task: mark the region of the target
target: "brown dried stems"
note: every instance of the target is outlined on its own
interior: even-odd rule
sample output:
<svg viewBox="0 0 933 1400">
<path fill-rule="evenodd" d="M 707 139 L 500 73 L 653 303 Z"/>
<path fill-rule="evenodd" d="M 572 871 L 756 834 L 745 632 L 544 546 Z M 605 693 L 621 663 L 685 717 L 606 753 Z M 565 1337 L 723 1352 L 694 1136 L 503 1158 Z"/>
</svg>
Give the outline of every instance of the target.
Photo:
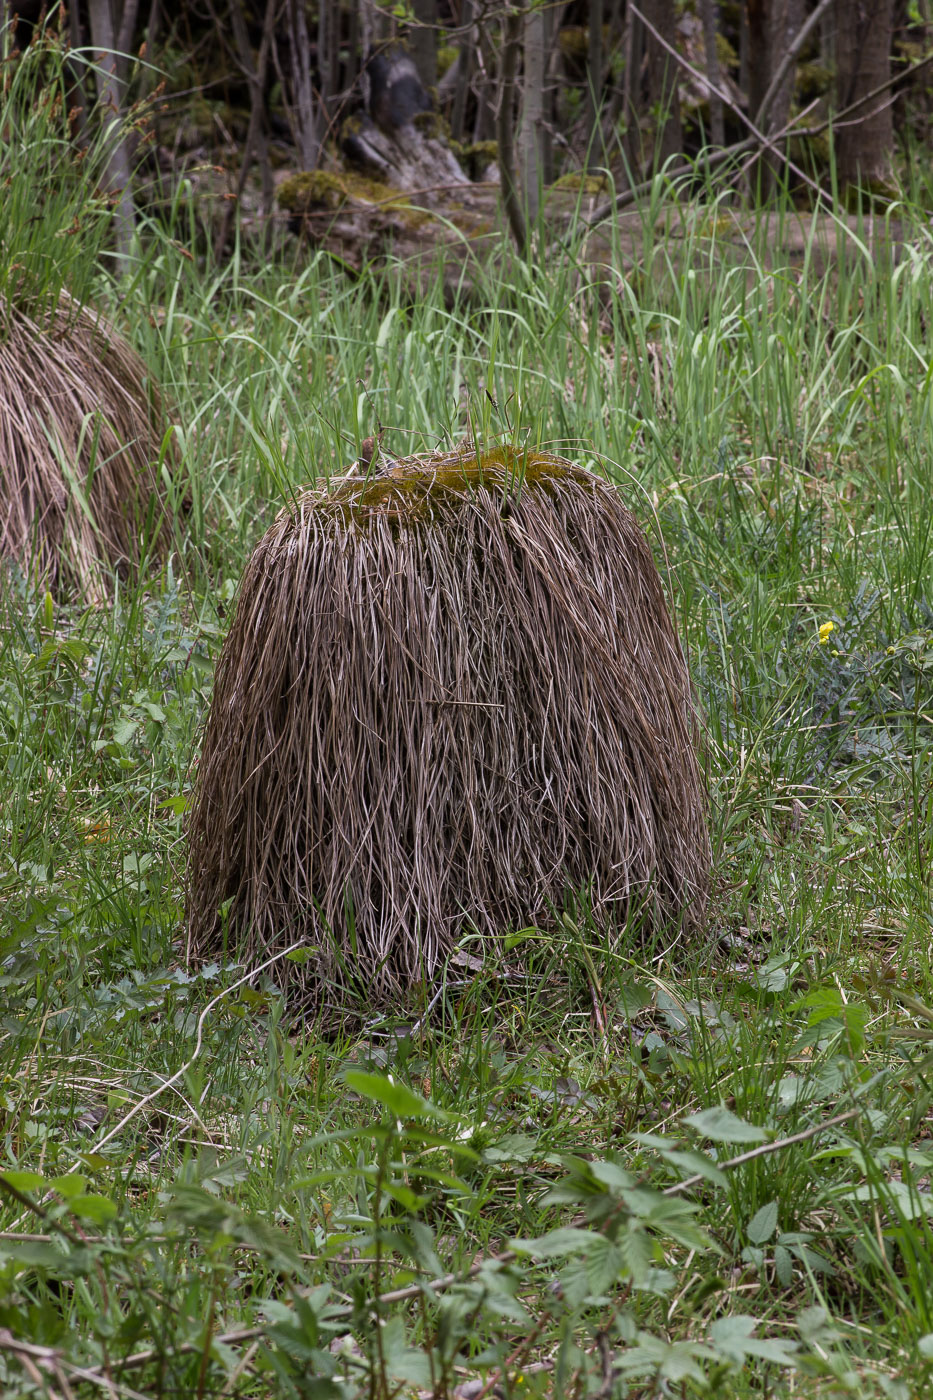
<svg viewBox="0 0 933 1400">
<path fill-rule="evenodd" d="M 288 975 L 317 997 L 322 983 L 357 984 L 376 1002 L 434 973 L 466 927 L 491 937 L 516 926 L 548 922 L 569 891 L 584 889 L 594 918 L 606 923 L 642 906 L 654 922 L 699 923 L 706 903 L 710 856 L 689 680 L 647 540 L 612 486 L 554 456 L 498 450 L 479 459 L 471 451 L 403 460 L 372 476 L 307 491 L 280 515 L 254 552 L 243 579 L 237 614 L 219 661 L 189 826 L 189 956 L 216 956 L 228 931 L 245 940 L 245 957 L 256 960 L 304 933 L 317 956 Z"/>
<path fill-rule="evenodd" d="M 170 536 L 159 477 L 162 440 L 167 427 L 159 393 L 140 358 L 104 319 L 63 292 L 53 310 L 37 309 L 33 314 L 0 296 L 0 556 L 12 557 L 50 583 L 63 579 L 91 601 L 106 598 L 113 569 L 136 572 L 143 547 L 157 555 L 167 548 Z"/>
</svg>

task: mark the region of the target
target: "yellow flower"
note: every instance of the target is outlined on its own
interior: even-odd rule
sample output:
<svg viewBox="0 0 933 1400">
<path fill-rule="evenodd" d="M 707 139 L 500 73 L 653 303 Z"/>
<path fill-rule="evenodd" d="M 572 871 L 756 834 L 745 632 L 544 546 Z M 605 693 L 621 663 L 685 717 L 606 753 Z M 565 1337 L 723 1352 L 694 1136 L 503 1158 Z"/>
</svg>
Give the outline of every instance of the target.
<svg viewBox="0 0 933 1400">
<path fill-rule="evenodd" d="M 821 625 L 819 629 L 819 644 L 823 645 L 827 642 L 830 635 L 834 628 L 834 623 L 830 621 Z"/>
</svg>

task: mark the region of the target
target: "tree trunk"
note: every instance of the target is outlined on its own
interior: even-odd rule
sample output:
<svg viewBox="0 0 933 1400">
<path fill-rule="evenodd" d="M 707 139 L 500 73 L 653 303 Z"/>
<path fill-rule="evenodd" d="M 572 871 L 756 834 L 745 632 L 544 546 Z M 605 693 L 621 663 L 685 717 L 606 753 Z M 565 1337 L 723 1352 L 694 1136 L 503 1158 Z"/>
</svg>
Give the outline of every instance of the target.
<svg viewBox="0 0 933 1400">
<path fill-rule="evenodd" d="M 261 214 L 266 226 L 266 243 L 271 229 L 270 219 L 274 190 L 268 152 L 268 118 L 265 99 L 265 82 L 274 34 L 276 0 L 267 0 L 259 52 L 254 60 L 245 18 L 239 0 L 230 0 L 230 20 L 239 61 L 250 90 L 250 117 L 246 140 L 243 148 L 237 186 L 237 202 L 242 196 L 253 160 L 259 162 L 262 185 L 262 201 Z M 235 204 L 228 201 L 215 236 L 215 255 L 219 261 L 224 251 Z"/>
<path fill-rule="evenodd" d="M 518 139 L 521 190 L 527 224 L 532 227 L 538 220 L 543 173 L 542 166 L 542 141 L 545 79 L 547 52 L 544 10 L 536 5 L 525 12 L 523 49 L 524 53 L 524 75 L 521 122 Z"/>
<path fill-rule="evenodd" d="M 747 42 L 747 82 L 748 112 L 753 117 L 759 110 L 768 88 L 772 69 L 770 50 L 770 26 L 769 22 L 770 0 L 747 0 L 745 11 Z"/>
<path fill-rule="evenodd" d="M 587 95 L 587 129 L 586 164 L 588 169 L 600 167 L 605 163 L 605 154 L 601 137 L 601 117 L 603 86 L 603 76 L 605 64 L 603 40 L 604 7 L 603 0 L 590 0 L 588 22 Z"/>
<path fill-rule="evenodd" d="M 626 15 L 624 41 L 624 64 L 621 105 L 624 123 L 623 152 L 632 185 L 637 184 L 641 166 L 640 115 L 640 74 L 645 30 L 641 21 L 628 5 Z"/>
<path fill-rule="evenodd" d="M 706 63 L 706 72 L 710 86 L 709 106 L 710 112 L 710 134 L 713 146 L 722 147 L 725 143 L 723 104 L 718 94 L 720 87 L 720 70 L 717 45 L 718 25 L 718 7 L 717 0 L 701 0 L 701 5 Z"/>
<path fill-rule="evenodd" d="M 522 44 L 524 15 L 522 10 L 513 8 L 506 12 L 501 57 L 501 77 L 496 128 L 498 161 L 503 205 L 518 248 L 524 253 L 527 242 L 527 228 L 515 170 L 514 147 L 514 108 L 516 81 Z"/>
<path fill-rule="evenodd" d="M 302 169 L 309 171 L 316 169 L 319 163 L 321 142 L 316 112 L 316 103 L 312 87 L 310 61 L 310 46 L 304 0 L 287 0 L 287 16 L 293 99 L 293 112 L 292 119 L 295 140 Z"/>
<path fill-rule="evenodd" d="M 647 30 L 645 40 L 647 57 L 649 106 L 657 122 L 655 141 L 655 163 L 659 168 L 672 156 L 680 155 L 682 148 L 682 132 L 678 86 L 678 67 L 673 57 Z M 671 47 L 676 47 L 676 33 L 674 0 L 645 0 L 643 11 L 648 20 Z"/>
<path fill-rule="evenodd" d="M 409 27 L 408 38 L 408 46 L 424 87 L 429 90 L 435 88 L 437 83 L 437 27 L 438 23 L 437 0 L 412 0 L 412 10 L 416 22 Z"/>
<path fill-rule="evenodd" d="M 476 113 L 472 138 L 474 143 L 497 139 L 498 121 L 501 82 L 500 77 L 503 59 L 490 37 L 485 16 L 480 14 L 474 33 L 477 37 L 475 55 L 480 76 L 476 88 Z"/>
<path fill-rule="evenodd" d="M 118 30 L 115 25 L 111 0 L 90 0 L 88 9 L 99 102 L 104 122 L 111 128 L 108 179 L 110 190 L 117 198 L 114 215 L 117 255 L 121 271 L 126 271 L 135 231 L 135 222 L 128 138 L 121 130 L 125 87 L 126 64 L 119 59 L 118 41 L 128 49 L 131 44 L 138 5 L 136 0 L 127 0 L 117 14 Z"/>
<path fill-rule="evenodd" d="M 463 0 L 461 15 L 462 23 L 466 31 L 463 35 L 455 65 L 457 81 L 450 118 L 451 134 L 455 140 L 462 142 L 465 136 L 467 102 L 476 65 L 475 56 L 478 38 L 471 26 L 473 15 L 473 0 Z"/>
<path fill-rule="evenodd" d="M 871 98 L 871 92 L 889 80 L 893 0 L 836 0 L 836 97 L 840 109 L 865 100 L 835 131 L 835 148 L 837 175 L 840 189 L 850 185 L 885 186 L 890 182 L 893 151 L 893 126 L 890 93 L 885 91 Z"/>
<path fill-rule="evenodd" d="M 749 40 L 748 108 L 750 117 L 766 132 L 779 131 L 787 125 L 793 95 L 796 64 L 790 64 L 777 89 L 771 93 L 771 85 L 802 24 L 804 7 L 803 0 L 747 0 L 746 11 Z M 750 177 L 753 190 L 757 183 L 759 197 L 768 198 L 783 174 L 784 162 L 776 152 L 768 150 L 754 166 Z M 767 111 L 763 107 L 767 97 Z"/>
<path fill-rule="evenodd" d="M 317 34 L 318 68 L 320 88 L 316 98 L 321 130 L 319 139 L 322 144 L 326 140 L 328 128 L 333 114 L 335 96 L 339 89 L 341 11 L 339 5 L 321 3 L 318 8 Z"/>
</svg>

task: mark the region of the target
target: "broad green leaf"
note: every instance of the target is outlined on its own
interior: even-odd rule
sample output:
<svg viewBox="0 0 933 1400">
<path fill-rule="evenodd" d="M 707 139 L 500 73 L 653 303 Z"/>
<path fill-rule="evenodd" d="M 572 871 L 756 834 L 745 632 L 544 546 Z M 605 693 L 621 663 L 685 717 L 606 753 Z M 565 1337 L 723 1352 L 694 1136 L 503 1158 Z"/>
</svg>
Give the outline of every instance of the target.
<svg viewBox="0 0 933 1400">
<path fill-rule="evenodd" d="M 46 1186 L 45 1178 L 35 1172 L 17 1171 L 3 1171 L 0 1175 L 1 1179 L 17 1190 L 25 1192 L 39 1190 Z"/>
<path fill-rule="evenodd" d="M 134 719 L 125 719 L 115 726 L 113 733 L 113 741 L 121 748 L 126 746 L 132 739 L 138 728 L 138 721 Z"/>
<path fill-rule="evenodd" d="M 494 1143 L 482 1149 L 482 1159 L 488 1163 L 505 1162 L 526 1163 L 541 1152 L 537 1138 L 520 1134 L 506 1134 Z"/>
<path fill-rule="evenodd" d="M 620 1014 L 626 1019 L 631 1019 L 641 1011 L 652 1005 L 654 1001 L 654 989 L 634 982 L 621 987 L 617 1008 Z"/>
<path fill-rule="evenodd" d="M 771 1238 L 777 1228 L 778 1208 L 776 1201 L 771 1201 L 760 1208 L 749 1222 L 746 1231 L 748 1239 L 755 1245 L 761 1245 Z"/>
<path fill-rule="evenodd" d="M 623 1191 L 623 1198 L 634 1216 L 645 1225 L 693 1249 L 709 1249 L 713 1242 L 697 1224 L 694 1218 L 696 1208 L 691 1202 L 666 1195 L 647 1187 Z"/>
<path fill-rule="evenodd" d="M 682 1171 L 685 1177 L 697 1175 L 718 1186 L 724 1186 L 726 1182 L 726 1174 L 705 1154 L 695 1151 L 660 1148 L 661 1153 L 665 1160 Z"/>
<path fill-rule="evenodd" d="M 66 1200 L 80 1195 L 86 1190 L 87 1179 L 76 1173 L 48 1179 L 46 1183 L 47 1188 L 55 1191 Z"/>
<path fill-rule="evenodd" d="M 626 1350 L 615 1360 L 615 1369 L 626 1375 L 644 1375 L 653 1374 L 676 1385 L 692 1380 L 705 1388 L 706 1374 L 699 1362 L 717 1360 L 716 1353 L 704 1344 L 685 1341 L 670 1343 L 645 1331 L 639 1331 L 637 1346 Z"/>
<path fill-rule="evenodd" d="M 633 1186 L 634 1180 L 631 1174 L 612 1162 L 597 1160 L 589 1164 L 592 1176 L 601 1184 L 617 1192 Z"/>
<path fill-rule="evenodd" d="M 784 1288 L 789 1287 L 793 1281 L 793 1259 L 790 1250 L 785 1246 L 779 1243 L 775 1246 L 774 1257 L 775 1270 L 778 1280 Z"/>
<path fill-rule="evenodd" d="M 107 1223 L 117 1215 L 117 1207 L 113 1201 L 100 1195 L 89 1194 L 77 1197 L 70 1202 L 70 1208 L 74 1214 L 101 1224 Z"/>
<path fill-rule="evenodd" d="M 741 1314 L 718 1319 L 709 1328 L 709 1338 L 719 1352 L 740 1365 L 751 1355 L 784 1367 L 796 1367 L 795 1353 L 799 1350 L 799 1343 L 781 1338 L 756 1338 L 753 1334 L 758 1322 L 752 1317 Z"/>
<path fill-rule="evenodd" d="M 345 1073 L 344 1080 L 348 1087 L 363 1097 L 379 1103 L 389 1110 L 398 1119 L 427 1115 L 439 1118 L 451 1119 L 451 1115 L 438 1108 L 407 1086 L 389 1077 L 360 1071 L 351 1070 Z"/>
<path fill-rule="evenodd" d="M 189 793 L 181 793 L 169 797 L 158 803 L 159 807 L 165 808 L 177 815 L 182 815 L 189 809 L 191 797 Z"/>
<path fill-rule="evenodd" d="M 590 1231 L 569 1226 L 557 1228 L 540 1237 L 529 1239 L 512 1239 L 508 1247 L 515 1253 L 531 1255 L 540 1258 L 555 1258 L 591 1249 L 600 1236 Z"/>
<path fill-rule="evenodd" d="M 651 1235 L 645 1229 L 626 1227 L 619 1230 L 615 1242 L 620 1254 L 622 1267 L 635 1286 L 644 1286 L 652 1271 L 652 1266 L 655 1261 L 655 1244 Z"/>
<path fill-rule="evenodd" d="M 594 1243 L 587 1251 L 585 1261 L 585 1270 L 592 1292 L 597 1295 L 605 1294 L 615 1282 L 623 1268 L 623 1256 L 617 1245 L 602 1235 L 596 1235 Z"/>
<path fill-rule="evenodd" d="M 763 1130 L 738 1117 L 722 1105 L 702 1110 L 685 1117 L 682 1121 L 699 1134 L 716 1142 L 739 1143 L 754 1143 L 764 1141 L 768 1135 Z"/>
<path fill-rule="evenodd" d="M 0 1261 L 8 1260 L 25 1268 L 48 1268 L 57 1271 L 61 1269 L 67 1257 L 53 1243 L 27 1240 L 19 1241 L 8 1238 L 0 1241 Z"/>
<path fill-rule="evenodd" d="M 527 941 L 541 937 L 541 930 L 536 927 L 528 927 L 513 932 L 507 935 L 503 941 L 505 951 L 509 951 Z"/>
<path fill-rule="evenodd" d="M 413 1214 L 422 1208 L 429 1198 L 416 1193 L 403 1183 L 399 1182 L 383 1182 L 383 1191 L 400 1205 L 408 1212 Z"/>
</svg>

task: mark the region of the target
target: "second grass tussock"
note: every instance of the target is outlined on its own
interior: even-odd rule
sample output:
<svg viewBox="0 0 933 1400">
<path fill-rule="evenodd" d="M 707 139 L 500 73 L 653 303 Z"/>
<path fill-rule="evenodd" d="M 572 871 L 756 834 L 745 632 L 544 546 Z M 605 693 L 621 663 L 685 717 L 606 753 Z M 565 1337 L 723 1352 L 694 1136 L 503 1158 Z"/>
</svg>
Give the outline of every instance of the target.
<svg viewBox="0 0 933 1400">
<path fill-rule="evenodd" d="M 161 495 L 160 468 L 165 420 L 159 391 L 151 383 L 141 359 L 103 318 L 62 292 L 55 308 L 36 307 L 32 313 L 0 298 L 0 552 L 52 581 L 63 577 L 85 597 L 96 600 L 106 595 L 112 569 L 135 571 L 146 551 L 161 553 L 169 541 L 169 527 Z"/>
<path fill-rule="evenodd" d="M 89 99 L 94 84 L 88 53 L 72 48 L 56 27 L 63 17 L 56 11 L 19 52 L 14 21 L 0 22 L 0 308 L 0 557 L 11 558 L 42 582 L 75 590 L 88 602 L 108 596 L 114 571 L 126 577 L 166 551 L 171 538 L 160 470 L 166 458 L 173 467 L 175 455 L 161 396 L 141 358 L 91 302 L 106 289 L 100 272 L 111 238 L 113 196 L 106 194 L 108 158 L 114 141 L 129 131 L 106 106 Z"/>
<path fill-rule="evenodd" d="M 648 542 L 613 487 L 557 457 L 504 449 L 480 457 L 470 451 L 402 460 L 371 476 L 305 492 L 281 514 L 254 552 L 243 579 L 237 613 L 218 666 L 189 829 L 189 954 L 216 956 L 227 930 L 246 940 L 246 957 L 259 960 L 305 934 L 318 955 L 288 974 L 315 998 L 323 983 L 357 983 L 376 1002 L 434 973 L 467 928 L 493 938 L 511 927 L 548 922 L 570 891 L 585 890 L 594 917 L 606 923 L 642 907 L 654 923 L 702 920 L 708 886 L 709 850 L 689 680 Z"/>
</svg>

